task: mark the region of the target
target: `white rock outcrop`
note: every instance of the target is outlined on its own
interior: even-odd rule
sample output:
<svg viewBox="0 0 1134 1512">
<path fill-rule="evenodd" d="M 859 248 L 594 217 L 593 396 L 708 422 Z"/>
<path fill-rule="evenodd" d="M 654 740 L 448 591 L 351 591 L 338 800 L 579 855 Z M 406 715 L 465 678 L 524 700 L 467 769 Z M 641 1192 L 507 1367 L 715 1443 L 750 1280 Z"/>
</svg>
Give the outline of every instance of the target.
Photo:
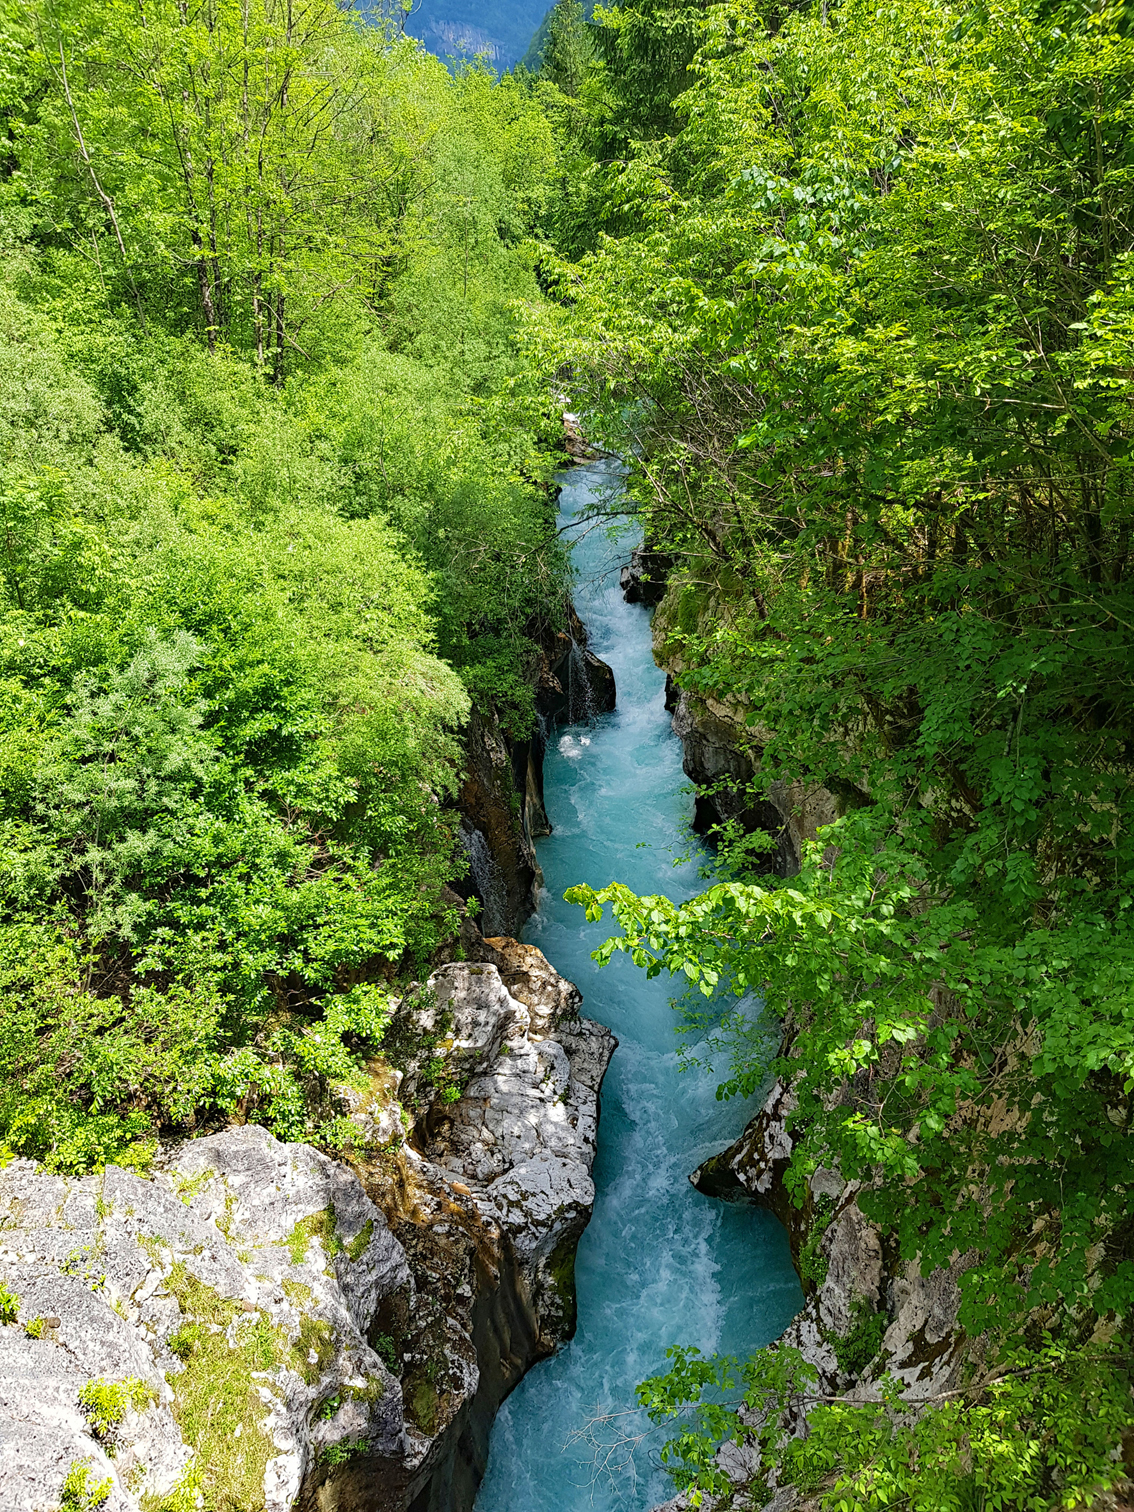
<svg viewBox="0 0 1134 1512">
<path fill-rule="evenodd" d="M 133 1512 L 143 1495 L 166 1495 L 192 1470 L 193 1446 L 185 1442 L 175 1414 L 178 1378 L 191 1368 L 169 1347 L 183 1320 L 185 1285 L 213 1296 L 235 1342 L 248 1329 L 267 1323 L 284 1358 L 253 1376 L 264 1407 L 264 1428 L 277 1450 L 265 1470 L 265 1512 L 288 1512 L 309 1462 L 318 1450 L 349 1436 L 398 1454 L 405 1440 L 400 1386 L 364 1338 L 379 1298 L 409 1279 L 404 1253 L 355 1176 L 308 1146 L 283 1144 L 253 1124 L 189 1143 L 146 1178 L 112 1166 L 103 1173 L 72 1180 L 48 1174 L 28 1161 L 15 1161 L 0 1173 L 0 1280 L 19 1298 L 18 1322 L 0 1328 L 0 1483 L 10 1512 L 54 1512 L 70 1467 L 85 1463 L 93 1480 L 112 1482 L 106 1512 Z M 91 1382 L 142 1382 L 151 1399 L 130 1409 L 112 1433 L 98 1434 L 79 1405 L 79 1392 Z M 302 1345 L 314 1322 L 326 1347 L 314 1366 Z M 315 1420 L 313 1408 L 341 1394 L 344 1406 Z M 308 1219 L 320 1219 L 307 1236 L 301 1226 Z"/>
<path fill-rule="evenodd" d="M 615 1043 L 608 1031 L 577 1016 L 581 997 L 534 949 L 501 939 L 481 946 L 490 961 L 444 965 L 398 1015 L 407 1069 L 378 1065 L 354 1115 L 363 1135 L 351 1169 L 304 1144 L 283 1144 L 258 1125 L 235 1127 L 164 1150 L 148 1175 L 110 1166 L 101 1174 L 65 1179 L 22 1159 L 0 1170 L 0 1282 L 18 1301 L 15 1321 L 0 1326 L 0 1504 L 4 1512 L 58 1512 L 67 1474 L 85 1468 L 89 1487 L 108 1484 L 104 1512 L 139 1512 L 143 1503 L 193 1507 L 209 1441 L 189 1398 L 210 1401 L 204 1362 L 230 1362 L 251 1415 L 232 1427 L 223 1452 L 263 1480 L 263 1512 L 288 1512 L 300 1500 L 323 1508 L 428 1506 L 447 1512 L 471 1505 L 494 1411 L 521 1373 L 573 1329 L 573 1249 L 591 1213 L 599 1088 Z M 100 1424 L 89 1402 L 91 1386 L 120 1388 L 119 1422 Z"/>
<path fill-rule="evenodd" d="M 447 964 L 430 978 L 427 1008 L 414 1008 L 418 1027 L 441 1035 L 424 1057 L 445 1057 L 464 1086 L 454 1103 L 432 1102 L 418 1122 L 416 1142 L 423 1160 L 471 1198 L 486 1223 L 508 1234 L 526 1281 L 541 1333 L 550 1344 L 571 1331 L 574 1313 L 573 1285 L 564 1277 L 595 1200 L 591 1171 L 596 1153 L 600 1086 L 617 1041 L 605 1027 L 579 1016 L 580 994 L 551 968 L 539 950 L 502 938 L 485 942 L 495 961 Z M 421 1069 L 411 1069 L 403 1086 L 412 1097 L 421 1083 Z"/>
</svg>

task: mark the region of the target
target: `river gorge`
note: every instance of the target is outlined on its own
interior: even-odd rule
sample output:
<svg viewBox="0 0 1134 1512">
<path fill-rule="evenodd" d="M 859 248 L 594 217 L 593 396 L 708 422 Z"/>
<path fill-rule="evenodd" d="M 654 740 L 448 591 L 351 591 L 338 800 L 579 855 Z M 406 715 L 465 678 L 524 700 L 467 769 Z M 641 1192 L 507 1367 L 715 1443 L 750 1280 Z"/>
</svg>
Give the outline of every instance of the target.
<svg viewBox="0 0 1134 1512">
<path fill-rule="evenodd" d="M 648 979 L 621 955 L 601 972 L 589 955 L 606 934 L 561 897 L 566 888 L 583 879 L 597 886 L 617 878 L 638 890 L 685 897 L 697 892 L 704 855 L 688 828 L 693 803 L 682 770 L 682 750 L 664 706 L 664 675 L 653 662 L 649 609 L 626 602 L 618 584 L 627 541 L 612 542 L 591 508 L 619 485 L 613 465 L 594 461 L 562 475 L 561 523 L 574 539 L 577 608 L 588 629 L 589 648 L 614 667 L 618 707 L 587 726 L 563 726 L 552 736 L 544 771 L 546 804 L 553 831 L 536 847 L 547 887 L 523 935 L 584 992 L 586 1013 L 611 1027 L 620 1042 L 603 1085 L 594 1213 L 577 1252 L 578 1329 L 573 1339 L 524 1378 L 499 1412 L 476 1512 L 564 1512 L 593 1507 L 609 1512 L 636 1512 L 664 1499 L 668 1482 L 656 1462 L 657 1439 L 647 1440 L 633 1457 L 617 1447 L 595 1453 L 584 1432 L 591 1419 L 633 1408 L 635 1384 L 664 1366 L 667 1345 L 693 1343 L 704 1350 L 743 1354 L 777 1337 L 803 1304 L 782 1225 L 762 1208 L 722 1203 L 698 1193 L 685 1178 L 696 1166 L 738 1134 L 755 1107 L 716 1101 L 713 1077 L 679 1070 L 670 982 Z M 620 1416 L 594 1430 L 608 1447 L 630 1420 L 634 1434 L 649 1424 Z"/>
</svg>

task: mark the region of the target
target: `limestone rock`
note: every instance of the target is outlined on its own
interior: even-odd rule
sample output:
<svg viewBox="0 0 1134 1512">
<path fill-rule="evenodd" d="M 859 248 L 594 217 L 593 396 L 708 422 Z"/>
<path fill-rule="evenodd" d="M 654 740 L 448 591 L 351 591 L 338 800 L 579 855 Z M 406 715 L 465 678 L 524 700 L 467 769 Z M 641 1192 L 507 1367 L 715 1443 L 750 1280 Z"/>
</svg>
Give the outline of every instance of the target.
<svg viewBox="0 0 1134 1512">
<path fill-rule="evenodd" d="M 787 1121 L 797 1105 L 789 1082 L 777 1080 L 759 1110 L 733 1145 L 703 1164 L 690 1178 L 705 1193 L 731 1200 L 749 1200 L 772 1209 L 786 1225 L 797 1266 L 804 1246 L 819 1231 L 815 1251 L 826 1269 L 818 1285 L 803 1279 L 810 1292 L 805 1306 L 781 1337 L 781 1342 L 798 1349 L 819 1372 L 818 1390 L 862 1401 L 878 1400 L 876 1381 L 886 1371 L 905 1382 L 907 1402 L 914 1404 L 955 1386 L 979 1342 L 968 1339 L 958 1322 L 960 1299 L 958 1277 L 977 1259 L 973 1253 L 956 1256 L 952 1264 L 923 1277 L 916 1260 L 888 1267 L 879 1228 L 865 1217 L 857 1201 L 859 1187 L 830 1167 L 820 1167 L 812 1175 L 803 1207 L 791 1203 L 783 1183 L 795 1143 Z M 857 1337 L 864 1339 L 863 1352 L 877 1345 L 877 1351 L 856 1375 L 845 1372 L 836 1347 Z M 734 1446 L 724 1446 L 717 1458 L 741 1495 L 752 1473 Z M 774 1487 L 771 1507 L 804 1511 L 812 1505 L 790 1486 Z M 807 1435 L 806 1416 L 800 1411 L 785 1427 L 796 1434 Z M 653 1512 L 682 1512 L 686 1504 L 680 1497 Z M 711 1512 L 723 1512 L 723 1500 Z"/>
<path fill-rule="evenodd" d="M 506 990 L 527 1008 L 530 1016 L 529 1037 L 534 1040 L 544 1037 L 578 1017 L 583 997 L 577 987 L 555 972 L 538 948 L 504 937 L 485 939 L 489 953 L 487 959 L 496 965 Z"/>
<path fill-rule="evenodd" d="M 380 1298 L 409 1279 L 405 1255 L 355 1176 L 308 1146 L 283 1144 L 255 1125 L 201 1139 L 168 1154 L 161 1169 L 147 1177 L 111 1166 L 101 1175 L 67 1181 L 21 1159 L 0 1173 L 0 1279 L 20 1300 L 18 1323 L 0 1328 L 0 1478 L 9 1508 L 32 1512 L 56 1508 L 69 1467 L 85 1461 L 94 1480 L 112 1482 L 106 1508 L 134 1512 L 144 1495 L 168 1493 L 191 1467 L 194 1447 L 182 1438 L 180 1380 L 192 1369 L 170 1346 L 193 1296 L 207 1298 L 230 1347 L 238 1347 L 247 1329 L 266 1326 L 264 1369 L 252 1376 L 264 1409 L 262 1427 L 276 1450 L 263 1471 L 265 1512 L 289 1512 L 318 1449 L 350 1437 L 375 1453 L 402 1454 L 405 1438 L 400 1386 L 365 1340 Z M 115 1429 L 98 1435 L 80 1407 L 79 1392 L 91 1381 L 140 1382 L 150 1401 L 128 1411 Z M 340 1395 L 347 1410 L 316 1420 L 316 1405 Z M 320 1339 L 317 1368 L 309 1358 L 309 1338 Z"/>
<path fill-rule="evenodd" d="M 203 1362 L 231 1349 L 258 1402 L 243 1443 L 259 1443 L 264 1512 L 404 1512 L 468 1512 L 486 1459 L 488 1433 L 498 1404 L 528 1367 L 570 1333 L 574 1324 L 573 1251 L 591 1211 L 599 1089 L 615 1043 L 608 1031 L 579 1017 L 580 995 L 531 947 L 469 931 L 467 943 L 495 960 L 445 963 L 394 1015 L 408 1045 L 405 1073 L 376 1065 L 368 1092 L 351 1090 L 360 1137 L 349 1167 L 305 1145 L 280 1143 L 258 1125 L 231 1129 L 165 1150 L 149 1176 L 110 1166 L 103 1175 L 65 1180 L 22 1160 L 0 1171 L 0 1280 L 19 1297 L 19 1322 L 0 1328 L 0 1476 L 6 1512 L 55 1512 L 70 1466 L 84 1462 L 95 1484 L 109 1479 L 109 1512 L 139 1512 L 141 1497 L 166 1495 L 194 1470 L 185 1395 Z M 90 1381 L 135 1382 L 140 1396 L 111 1431 L 96 1435 L 79 1401 Z M 414 1106 L 409 1145 L 395 1093 Z"/>
<path fill-rule="evenodd" d="M 640 546 L 632 550 L 629 562 L 622 567 L 620 574 L 620 587 L 627 602 L 653 606 L 661 602 L 666 590 L 666 578 L 671 566 L 670 559 L 662 553 L 650 551 Z"/>
<path fill-rule="evenodd" d="M 484 943 L 501 964 L 446 965 L 429 979 L 432 1006 L 414 1009 L 420 1029 L 428 1032 L 452 1022 L 451 1037 L 434 1043 L 428 1054 L 448 1057 L 462 1094 L 452 1103 L 434 1101 L 418 1115 L 414 1137 L 421 1155 L 449 1182 L 465 1188 L 485 1223 L 505 1233 L 530 1295 L 535 1333 L 548 1349 L 574 1329 L 573 1253 L 593 1207 L 594 1189 L 590 1174 L 596 1152 L 599 1091 L 616 1042 L 607 1029 L 579 1016 L 579 990 L 559 977 L 536 948 L 496 937 Z M 423 1085 L 415 1064 L 404 1085 L 412 1091 Z M 505 972 L 516 995 L 504 983 Z"/>
<path fill-rule="evenodd" d="M 803 843 L 815 839 L 817 829 L 835 820 L 838 810 L 835 796 L 820 785 L 774 780 L 763 797 L 754 797 L 749 787 L 758 773 L 762 748 L 756 732 L 745 723 L 745 711 L 724 705 L 712 699 L 697 699 L 682 689 L 677 690 L 672 724 L 684 747 L 683 770 L 697 788 L 694 824 L 702 832 L 732 819 L 747 833 L 763 831 L 775 840 L 769 863 L 778 875 L 789 877 L 799 872 Z"/>
</svg>

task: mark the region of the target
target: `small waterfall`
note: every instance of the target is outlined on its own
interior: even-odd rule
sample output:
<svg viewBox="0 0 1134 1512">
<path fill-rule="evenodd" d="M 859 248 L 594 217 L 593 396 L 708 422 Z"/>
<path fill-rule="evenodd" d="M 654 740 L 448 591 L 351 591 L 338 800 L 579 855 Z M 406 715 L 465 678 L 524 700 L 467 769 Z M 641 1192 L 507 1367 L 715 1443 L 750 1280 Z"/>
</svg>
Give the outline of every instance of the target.
<svg viewBox="0 0 1134 1512">
<path fill-rule="evenodd" d="M 583 648 L 572 638 L 570 655 L 568 661 L 568 721 L 573 724 L 590 724 L 597 718 L 593 692 L 588 674 Z"/>
<path fill-rule="evenodd" d="M 469 858 L 475 893 L 482 903 L 479 925 L 485 937 L 507 933 L 508 898 L 505 878 L 492 853 L 485 835 L 478 829 L 463 823 L 461 827 L 461 839 Z"/>
</svg>

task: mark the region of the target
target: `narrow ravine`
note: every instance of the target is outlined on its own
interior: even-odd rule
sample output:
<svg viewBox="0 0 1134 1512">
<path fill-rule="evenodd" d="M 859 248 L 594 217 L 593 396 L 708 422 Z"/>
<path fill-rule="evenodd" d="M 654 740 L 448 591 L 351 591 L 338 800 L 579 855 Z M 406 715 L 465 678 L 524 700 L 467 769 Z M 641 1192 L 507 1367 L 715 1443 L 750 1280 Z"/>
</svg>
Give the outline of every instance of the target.
<svg viewBox="0 0 1134 1512">
<path fill-rule="evenodd" d="M 803 1304 L 785 1234 L 774 1217 L 758 1209 L 721 1204 L 694 1191 L 685 1177 L 702 1159 L 734 1138 L 751 1114 L 751 1105 L 717 1103 L 712 1077 L 679 1071 L 668 981 L 649 981 L 622 956 L 600 973 L 589 955 L 605 934 L 561 897 L 574 882 L 624 881 L 638 890 L 687 897 L 699 887 L 697 854 L 675 867 L 674 858 L 690 851 L 683 824 L 692 808 L 681 766 L 681 748 L 664 707 L 664 677 L 652 660 L 649 610 L 624 602 L 617 579 L 627 543 L 613 546 L 601 527 L 580 523 L 595 495 L 618 481 L 610 466 L 597 462 L 565 473 L 560 508 L 565 523 L 575 520 L 576 600 L 595 652 L 615 668 L 619 707 L 588 728 L 570 728 L 554 735 L 545 770 L 546 800 L 555 833 L 538 847 L 548 890 L 524 935 L 585 993 L 585 1013 L 611 1026 L 621 1042 L 604 1085 L 594 1215 L 577 1251 L 578 1331 L 571 1343 L 529 1373 L 499 1412 L 476 1512 L 639 1512 L 666 1498 L 670 1484 L 657 1463 L 658 1437 L 606 1456 L 605 1474 L 587 1443 L 572 1438 L 590 1419 L 633 1406 L 635 1384 L 664 1365 L 664 1349 L 674 1342 L 742 1354 L 776 1337 Z M 598 1436 L 609 1440 L 646 1426 L 636 1418 L 619 1418 Z"/>
</svg>

